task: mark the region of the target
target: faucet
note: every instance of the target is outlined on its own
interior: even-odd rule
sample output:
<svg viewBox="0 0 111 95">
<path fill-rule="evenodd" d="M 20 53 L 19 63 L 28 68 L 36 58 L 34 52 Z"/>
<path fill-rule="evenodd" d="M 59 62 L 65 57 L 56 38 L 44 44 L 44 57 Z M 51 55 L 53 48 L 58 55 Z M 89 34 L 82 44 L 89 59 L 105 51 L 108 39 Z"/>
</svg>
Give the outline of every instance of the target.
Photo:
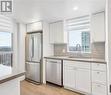
<svg viewBox="0 0 111 95">
<path fill-rule="evenodd" d="M 78 44 L 76 46 L 76 51 L 81 51 L 81 46 L 82 45 Z"/>
</svg>

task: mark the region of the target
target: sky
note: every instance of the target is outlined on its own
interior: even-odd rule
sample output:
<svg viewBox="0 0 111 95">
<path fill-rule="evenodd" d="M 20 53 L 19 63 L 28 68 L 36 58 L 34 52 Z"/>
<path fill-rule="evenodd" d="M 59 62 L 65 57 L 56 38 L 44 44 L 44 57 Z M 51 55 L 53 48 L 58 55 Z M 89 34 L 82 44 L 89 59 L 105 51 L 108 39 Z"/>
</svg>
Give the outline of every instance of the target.
<svg viewBox="0 0 111 95">
<path fill-rule="evenodd" d="M 11 47 L 12 41 L 11 37 L 11 33 L 7 32 L 0 32 L 0 48 L 2 46 L 6 46 Z"/>
</svg>

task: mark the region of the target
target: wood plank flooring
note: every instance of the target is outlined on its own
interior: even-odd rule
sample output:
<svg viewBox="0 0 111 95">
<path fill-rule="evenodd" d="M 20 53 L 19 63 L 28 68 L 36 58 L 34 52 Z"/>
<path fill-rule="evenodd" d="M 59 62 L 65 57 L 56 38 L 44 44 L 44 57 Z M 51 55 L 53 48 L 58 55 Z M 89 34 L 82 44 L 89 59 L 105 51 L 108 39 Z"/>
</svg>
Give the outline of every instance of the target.
<svg viewBox="0 0 111 95">
<path fill-rule="evenodd" d="M 64 89 L 60 87 L 49 85 L 37 85 L 30 83 L 26 81 L 22 81 L 24 82 L 21 82 L 21 95 L 80 95 L 80 94 L 67 90 Z"/>
</svg>

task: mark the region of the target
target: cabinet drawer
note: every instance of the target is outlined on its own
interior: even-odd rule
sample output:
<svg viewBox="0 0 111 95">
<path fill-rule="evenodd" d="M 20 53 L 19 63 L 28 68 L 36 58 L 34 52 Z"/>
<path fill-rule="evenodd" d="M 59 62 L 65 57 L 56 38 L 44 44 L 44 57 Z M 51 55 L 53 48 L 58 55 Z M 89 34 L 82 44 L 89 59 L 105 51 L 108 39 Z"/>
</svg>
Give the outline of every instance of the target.
<svg viewBox="0 0 111 95">
<path fill-rule="evenodd" d="M 75 62 L 76 63 L 77 62 L 73 61 L 69 61 L 65 60 L 63 62 L 64 66 L 76 66 Z"/>
<path fill-rule="evenodd" d="M 77 68 L 90 69 L 91 65 L 90 67 L 91 64 L 89 62 L 85 62 L 75 61 L 63 61 L 65 67 L 66 66 L 71 66 Z"/>
<path fill-rule="evenodd" d="M 107 95 L 107 89 L 106 85 L 104 85 L 93 83 L 92 86 L 92 95 Z"/>
<path fill-rule="evenodd" d="M 75 67 L 73 66 L 64 66 L 64 70 L 68 70 L 67 69 L 71 70 L 75 70 Z"/>
<path fill-rule="evenodd" d="M 76 65 L 77 68 L 86 69 L 90 69 L 91 66 L 89 65 L 91 65 L 90 62 L 85 62 L 75 61 Z"/>
<path fill-rule="evenodd" d="M 96 63 L 92 63 L 92 70 L 105 71 L 106 71 L 106 64 Z"/>
<path fill-rule="evenodd" d="M 106 72 L 96 71 L 92 71 L 92 82 L 104 84 L 106 84 Z"/>
</svg>

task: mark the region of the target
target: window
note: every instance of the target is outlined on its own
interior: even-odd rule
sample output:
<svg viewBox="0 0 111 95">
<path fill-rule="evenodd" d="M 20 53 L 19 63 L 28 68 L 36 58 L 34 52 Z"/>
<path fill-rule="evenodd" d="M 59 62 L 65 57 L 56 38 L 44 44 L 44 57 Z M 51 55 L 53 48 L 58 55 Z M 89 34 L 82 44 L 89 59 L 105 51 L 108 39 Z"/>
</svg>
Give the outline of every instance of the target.
<svg viewBox="0 0 111 95">
<path fill-rule="evenodd" d="M 67 23 L 68 39 L 68 51 L 71 52 L 78 52 L 78 51 L 86 53 L 90 52 L 90 20 L 89 16 L 85 16 L 87 17 L 83 17 L 69 20 L 66 21 Z"/>
<path fill-rule="evenodd" d="M 12 33 L 8 32 L 0 32 L 0 64 L 7 65 L 7 66 L 11 66 L 12 64 L 12 54 L 13 53 L 12 49 L 13 51 L 12 46 Z"/>
</svg>

